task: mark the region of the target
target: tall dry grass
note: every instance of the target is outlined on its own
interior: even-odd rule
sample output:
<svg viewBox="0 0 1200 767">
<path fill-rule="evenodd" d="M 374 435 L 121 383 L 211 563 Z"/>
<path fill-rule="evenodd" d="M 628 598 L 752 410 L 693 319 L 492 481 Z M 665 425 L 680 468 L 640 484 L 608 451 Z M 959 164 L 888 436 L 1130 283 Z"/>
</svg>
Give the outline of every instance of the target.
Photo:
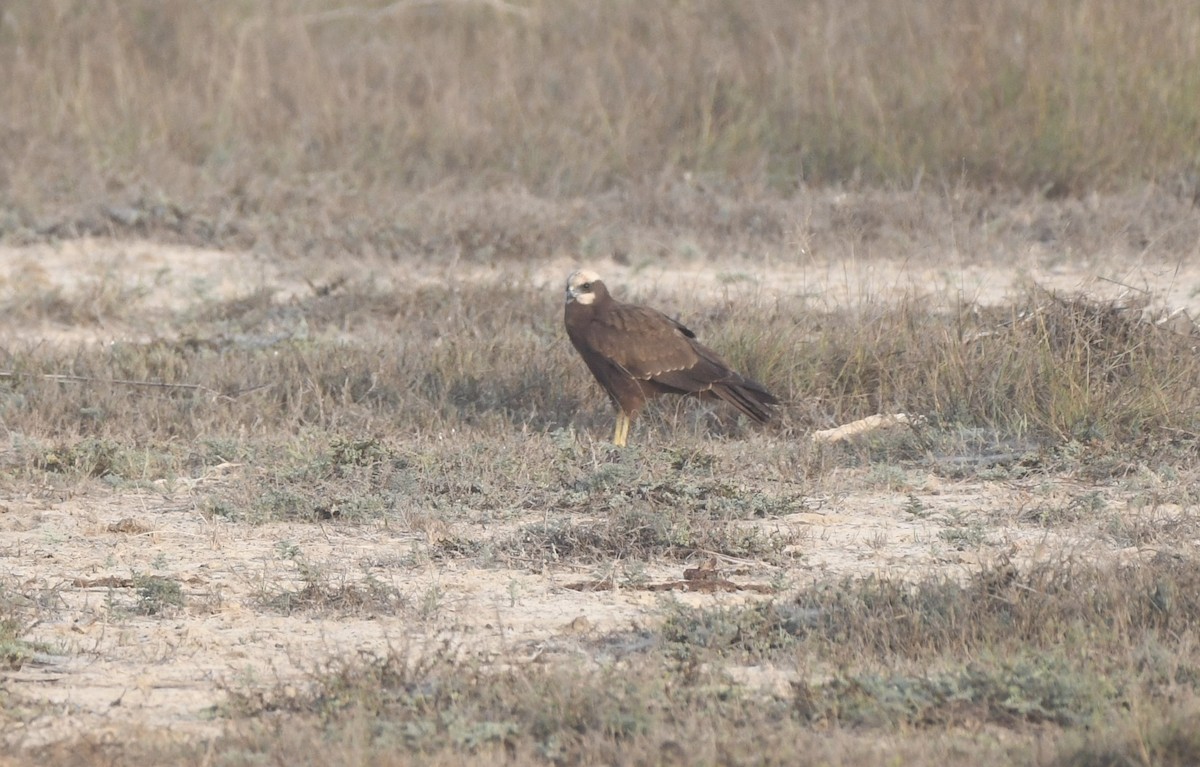
<svg viewBox="0 0 1200 767">
<path fill-rule="evenodd" d="M 156 329 L 181 333 L 152 342 L 58 348 L 43 344 L 0 348 L 0 417 L 9 432 L 71 442 L 85 437 L 146 445 L 231 437 L 267 441 L 316 429 L 341 433 L 462 434 L 544 433 L 572 427 L 606 440 L 613 421 L 611 407 L 561 333 L 557 295 L 498 283 L 461 284 L 396 293 L 357 281 L 326 294 L 277 303 L 269 295 L 213 306 L 209 312 L 147 319 Z M 1011 306 L 984 312 L 941 313 L 919 296 L 892 306 L 871 305 L 831 312 L 817 311 L 802 301 L 749 301 L 721 309 L 720 321 L 705 321 L 697 308 L 693 327 L 738 368 L 766 384 L 785 401 L 769 431 L 787 439 L 875 413 L 905 411 L 930 417 L 941 430 L 983 429 L 1002 438 L 1024 438 L 1051 445 L 1074 441 L 1100 445 L 1194 443 L 1200 420 L 1199 363 L 1193 337 L 1145 319 L 1141 307 L 1031 290 Z M 698 408 L 671 397 L 650 407 L 637 426 L 640 443 L 745 434 L 727 410 Z M 80 316 L 82 310 L 61 307 L 54 292 L 54 315 Z M 130 386 L 130 380 L 167 386 Z"/>
<path fill-rule="evenodd" d="M 854 180 L 908 185 L 925 178 L 1067 191 L 1194 171 L 1200 159 L 1200 6 L 1185 0 L 959 3 L 946 0 L 815 2 L 703 0 L 693 3 L 558 2 L 397 4 L 190 2 L 183 0 L 132 0 L 72 3 L 13 0 L 0 16 L 0 151 L 0 199 L 24 208 L 93 197 L 137 185 L 181 199 L 220 193 L 251 209 L 267 198 L 299 208 L 321 195 L 355 190 L 379 196 L 444 184 L 484 187 L 519 185 L 549 196 L 583 193 L 689 172 L 710 182 L 775 187 Z"/>
</svg>

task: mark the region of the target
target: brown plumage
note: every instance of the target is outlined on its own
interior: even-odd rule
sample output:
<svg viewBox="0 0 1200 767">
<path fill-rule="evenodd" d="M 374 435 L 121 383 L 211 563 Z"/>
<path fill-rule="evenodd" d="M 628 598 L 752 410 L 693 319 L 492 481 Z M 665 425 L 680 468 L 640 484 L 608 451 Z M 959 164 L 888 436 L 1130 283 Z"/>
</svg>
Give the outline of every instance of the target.
<svg viewBox="0 0 1200 767">
<path fill-rule="evenodd" d="M 651 397 L 666 393 L 720 398 L 757 422 L 764 423 L 771 418 L 770 406 L 779 401 L 760 384 L 737 373 L 718 355 L 695 339 L 695 334 L 682 324 L 651 308 L 618 302 L 611 297 L 604 284 L 594 272 L 582 270 L 569 275 L 566 290 L 565 324 L 569 338 L 618 410 L 613 442 L 620 447 L 625 445 L 630 424 Z"/>
</svg>

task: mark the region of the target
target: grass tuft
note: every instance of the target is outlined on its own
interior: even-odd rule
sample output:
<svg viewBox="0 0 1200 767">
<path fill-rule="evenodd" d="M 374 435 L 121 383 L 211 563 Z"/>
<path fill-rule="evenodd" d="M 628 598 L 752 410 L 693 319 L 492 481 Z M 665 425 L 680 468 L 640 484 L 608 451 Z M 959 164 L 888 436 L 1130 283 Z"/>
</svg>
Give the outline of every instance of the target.
<svg viewBox="0 0 1200 767">
<path fill-rule="evenodd" d="M 799 715 L 815 723 L 836 723 L 842 726 L 935 727 L 997 724 L 1010 727 L 1051 723 L 1066 727 L 1088 726 L 1099 714 L 1121 703 L 1121 696 L 1110 680 L 1060 660 L 1036 657 L 1027 659 L 1011 658 L 994 665 L 974 664 L 965 668 L 914 677 L 873 674 L 842 675 L 816 684 L 798 683 L 796 690 L 796 703 Z"/>
<path fill-rule="evenodd" d="M 37 1 L 12 4 L 0 40 L 0 68 L 9 73 L 1 93 L 11 115 L 4 138 L 10 165 L 3 192 L 34 204 L 63 195 L 94 199 L 110 183 L 135 186 L 148 174 L 163 187 L 228 197 L 225 207 L 252 212 L 287 201 L 319 210 L 323 189 L 338 194 L 351 184 L 377 200 L 440 184 L 524 188 L 565 196 L 691 173 L 700 180 L 781 188 L 864 180 L 907 186 L 924 177 L 979 186 L 1017 184 L 1056 196 L 1100 184 L 1194 170 L 1197 72 L 1194 45 L 1200 14 L 1184 0 L 1166 0 L 1141 13 L 1091 0 L 1069 10 L 1012 3 L 932 8 L 911 0 L 880 9 L 862 0 L 830 7 L 771 1 L 750 6 L 710 0 L 695 7 L 574 2 L 417 8 L 347 8 L 325 0 L 277 12 L 226 0 L 200 10 L 185 3 L 141 0 L 118 8 L 84 6 L 66 15 Z M 196 220 L 193 197 L 182 204 L 142 189 L 134 205 L 112 205 L 72 231 L 95 235 L 119 227 L 239 233 L 225 221 Z M 539 247 L 520 225 L 498 238 L 465 221 L 439 249 L 471 249 L 485 239 L 494 258 Z M 404 244 L 407 231 L 394 225 L 378 245 Z"/>
</svg>

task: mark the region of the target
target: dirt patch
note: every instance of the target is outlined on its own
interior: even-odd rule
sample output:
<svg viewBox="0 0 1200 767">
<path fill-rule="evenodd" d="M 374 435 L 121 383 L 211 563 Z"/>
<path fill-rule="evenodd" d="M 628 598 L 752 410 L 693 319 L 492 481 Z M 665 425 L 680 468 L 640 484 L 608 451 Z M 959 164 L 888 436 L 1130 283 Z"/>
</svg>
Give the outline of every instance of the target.
<svg viewBox="0 0 1200 767">
<path fill-rule="evenodd" d="M 21 247 L 0 247 L 0 305 L 27 309 L 0 320 L 10 338 L 31 342 L 60 344 L 141 341 L 174 336 L 178 329 L 146 319 L 183 314 L 215 301 L 229 301 L 265 291 L 277 301 L 308 295 L 344 280 L 366 280 L 387 291 L 411 291 L 424 286 L 478 283 L 532 285 L 557 294 L 571 271 L 584 265 L 579 258 L 561 257 L 523 265 L 356 259 L 349 263 L 327 260 L 289 262 L 263 259 L 250 253 L 93 238 Z M 699 299 L 731 300 L 758 297 L 799 299 L 827 308 L 921 296 L 952 307 L 967 303 L 983 306 L 999 305 L 1031 282 L 1051 290 L 1086 293 L 1104 299 L 1149 297 L 1150 308 L 1162 314 L 1183 309 L 1200 317 L 1200 265 L 1189 259 L 1173 262 L 1144 259 L 1063 260 L 1050 252 L 1032 248 L 1026 253 L 985 262 L 892 260 L 885 258 L 827 260 L 800 254 L 793 260 L 732 258 L 716 262 L 693 262 L 669 259 L 651 264 L 624 264 L 605 258 L 588 260 L 586 265 L 600 272 L 620 298 L 665 300 L 664 310 L 685 312 L 687 303 Z M 57 318 L 52 310 L 28 308 L 42 295 L 94 305 L 81 317 Z"/>
<path fill-rule="evenodd" d="M 189 495 L 92 490 L 67 498 L 33 497 L 6 500 L 0 553 L 13 584 L 49 604 L 49 615 L 29 636 L 55 649 L 5 676 L 8 692 L 47 714 L 6 730 L 7 746 L 33 746 L 78 735 L 149 726 L 184 735 L 213 735 L 222 728 L 217 711 L 228 685 L 302 684 L 324 657 L 451 642 L 463 653 L 494 661 L 540 657 L 547 645 L 587 655 L 579 634 L 596 635 L 655 623 L 663 598 L 691 605 L 728 605 L 787 589 L 788 585 L 829 575 L 965 573 L 978 563 L 1004 557 L 1020 562 L 1047 556 L 1127 557 L 1141 554 L 1084 530 L 1053 531 L 1015 522 L 1032 503 L 1065 503 L 1079 489 L 1065 482 L 1030 486 L 1009 482 L 945 484 L 929 477 L 905 493 L 891 491 L 851 492 L 816 501 L 812 510 L 753 525 L 801 534 L 791 567 L 781 568 L 749 562 L 723 566 L 730 576 L 688 580 L 679 566 L 639 565 L 636 582 L 616 563 L 609 578 L 580 582 L 578 567 L 551 567 L 539 572 L 429 557 L 427 536 L 389 525 L 241 524 L 201 515 Z M 302 553 L 303 563 L 333 584 L 382 584 L 392 600 L 346 614 L 306 609 L 283 615 L 267 607 L 275 594 L 300 590 L 304 577 L 294 558 L 280 554 L 283 547 Z M 146 611 L 151 595 L 136 585 L 144 575 L 180 585 L 179 605 Z M 1115 514 L 1128 512 L 1122 493 L 1098 487 Z M 398 562 L 410 554 L 421 564 Z"/>
<path fill-rule="evenodd" d="M 409 529 L 393 520 L 360 524 L 244 523 L 206 513 L 197 502 L 205 485 L 224 482 L 253 467 L 232 464 L 211 476 L 154 489 L 109 488 L 97 480 L 76 488 L 29 486 L 12 479 L 0 510 L 0 557 L 10 590 L 39 601 L 41 619 L 26 635 L 52 649 L 1 675 L 5 691 L 32 715 L 5 727 L 4 744 L 11 749 L 149 726 L 189 738 L 221 732 L 220 706 L 229 687 L 305 683 L 313 669 L 329 656 L 452 643 L 461 653 L 504 662 L 543 659 L 548 651 L 589 657 L 585 637 L 630 630 L 658 621 L 665 600 L 692 605 L 733 605 L 829 575 L 960 573 L 1001 557 L 1018 564 L 1048 557 L 1134 559 L 1150 551 L 1106 531 L 1102 519 L 1136 519 L 1135 491 L 1062 479 L 950 481 L 932 474 L 872 479 L 870 468 L 842 471 L 797 514 L 738 523 L 793 540 L 779 562 L 610 563 L 604 566 L 546 565 L 535 568 L 442 556 L 425 529 Z M 73 294 L 103 287 L 118 298 L 92 322 L 3 322 L 12 343 L 105 343 L 154 333 L 137 313 L 180 312 L 265 289 L 282 296 L 303 294 L 348 274 L 400 289 L 455 280 L 524 281 L 556 292 L 575 262 L 565 258 L 524 268 L 391 263 L 267 263 L 249 254 L 94 240 L 0 251 L 0 300 L 11 303 L 35 291 Z M 1027 279 L 1055 289 L 1095 292 L 1150 291 L 1161 306 L 1200 314 L 1200 265 L 1048 263 L 1035 253 L 1017 263 L 920 265 L 882 260 L 830 263 L 807 259 L 788 264 L 733 262 L 699 267 L 685 262 L 638 268 L 609 262 L 593 263 L 623 296 L 731 296 L 750 292 L 836 305 L 919 294 L 954 302 L 998 303 Z M 542 521 L 547 510 L 527 509 L 490 528 L 463 523 L 453 532 L 483 542 L 524 523 Z M 1084 494 L 1108 515 L 1051 527 L 1037 510 L 1069 509 Z M 310 595 L 346 593 L 347 588 L 375 596 L 347 608 L 333 599 L 314 604 Z"/>
</svg>

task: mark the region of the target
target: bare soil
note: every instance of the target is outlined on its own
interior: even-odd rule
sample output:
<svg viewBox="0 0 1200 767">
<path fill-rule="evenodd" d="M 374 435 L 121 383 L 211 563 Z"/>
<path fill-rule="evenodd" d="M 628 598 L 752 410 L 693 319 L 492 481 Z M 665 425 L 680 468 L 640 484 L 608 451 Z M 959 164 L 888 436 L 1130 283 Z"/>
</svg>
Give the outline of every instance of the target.
<svg viewBox="0 0 1200 767">
<path fill-rule="evenodd" d="M 9 485 L 0 503 L 0 567 L 15 591 L 42 596 L 45 618 L 25 635 L 52 648 L 18 670 L 0 672 L 2 688 L 29 716 L 3 731 L 5 748 L 32 747 L 85 735 L 107 737 L 146 727 L 188 738 L 220 732 L 220 707 L 230 686 L 305 685 L 314 669 L 330 656 L 450 643 L 461 652 L 501 663 L 544 662 L 556 656 L 594 657 L 598 651 L 587 637 L 654 624 L 667 602 L 719 606 L 760 598 L 764 586 L 782 589 L 829 574 L 964 572 L 981 561 L 1072 556 L 1129 559 L 1155 554 L 1112 535 L 1101 520 L 1051 526 L 1029 522 L 1038 508 L 1065 508 L 1082 498 L 1127 521 L 1145 515 L 1129 486 L 1064 479 L 949 480 L 909 472 L 881 482 L 877 468 L 840 469 L 796 514 L 744 524 L 795 534 L 789 565 L 723 559 L 625 569 L 627 565 L 516 567 L 429 556 L 438 537 L 464 531 L 477 539 L 503 531 L 463 522 L 421 531 L 389 523 L 243 523 L 203 514 L 196 501 L 207 489 L 255 467 L 231 464 L 151 490 L 114 488 L 94 480 L 75 487 Z M 1200 264 L 1051 262 L 1033 253 L 1026 259 L 1002 263 L 917 265 L 892 261 L 704 264 L 675 263 L 638 269 L 614 263 L 593 263 L 620 295 L 742 291 L 803 294 L 830 305 L 913 294 L 934 295 L 948 302 L 1000 303 L 1022 281 L 1104 295 L 1149 290 L 1162 310 L 1184 309 L 1200 317 Z M 86 292 L 102 279 L 137 297 L 137 312 L 176 311 L 265 289 L 296 295 L 344 274 L 346 265 L 267 261 L 248 253 L 86 239 L 0 250 L 0 289 L 8 294 L 34 284 Z M 381 584 L 396 606 L 357 612 L 271 609 L 272 596 L 303 585 L 295 561 L 280 556 L 280 546 L 292 546 L 332 584 Z M 144 315 L 90 324 L 32 323 L 5 343 L 102 344 L 146 335 Z M 451 267 L 357 260 L 352 268 L 398 290 L 451 277 Z M 524 269 L 477 267 L 453 270 L 453 279 L 493 278 L 502 273 L 555 291 L 575 263 L 564 257 Z M 182 584 L 186 607 L 141 615 L 134 574 L 163 576 Z M 713 566 L 730 587 L 689 589 L 684 569 Z M 769 687 L 782 683 L 746 670 L 746 680 Z M 545 517 L 533 509 L 511 519 L 513 525 Z M 1160 517 L 1181 511 L 1161 504 L 1152 512 Z M 404 443 L 416 452 L 423 437 Z"/>
</svg>

